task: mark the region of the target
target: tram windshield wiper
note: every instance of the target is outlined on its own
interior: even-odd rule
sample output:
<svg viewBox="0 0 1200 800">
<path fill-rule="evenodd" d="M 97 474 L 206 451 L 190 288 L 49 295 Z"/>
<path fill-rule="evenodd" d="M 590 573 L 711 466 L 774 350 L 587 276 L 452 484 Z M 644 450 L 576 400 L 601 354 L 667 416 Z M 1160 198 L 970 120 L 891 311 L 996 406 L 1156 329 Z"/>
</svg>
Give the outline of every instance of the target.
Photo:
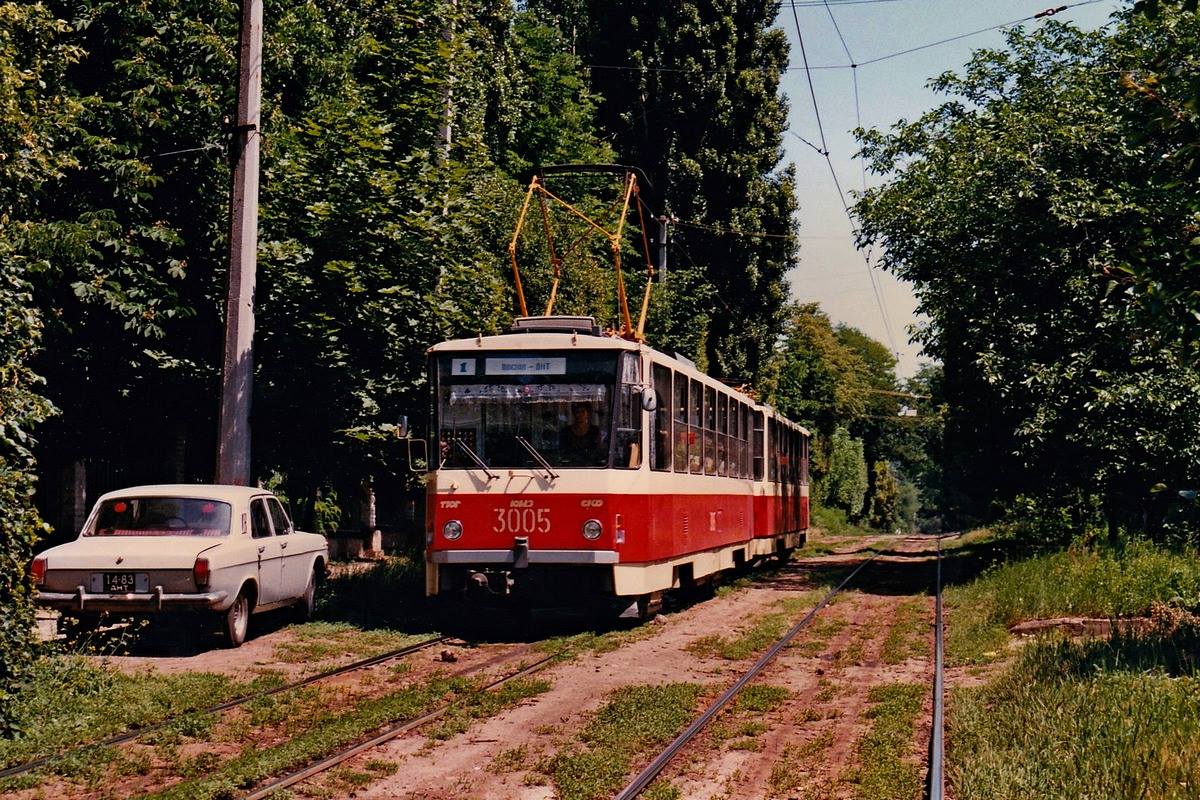
<svg viewBox="0 0 1200 800">
<path fill-rule="evenodd" d="M 483 460 L 466 442 L 459 438 L 455 438 L 451 440 L 462 449 L 467 455 L 486 475 L 489 481 L 497 479 L 499 476 L 492 472 Z"/>
<path fill-rule="evenodd" d="M 525 448 L 529 453 L 547 473 L 549 480 L 554 481 L 559 475 L 554 471 L 549 463 L 524 436 L 519 435 L 515 435 L 515 440 Z"/>
</svg>

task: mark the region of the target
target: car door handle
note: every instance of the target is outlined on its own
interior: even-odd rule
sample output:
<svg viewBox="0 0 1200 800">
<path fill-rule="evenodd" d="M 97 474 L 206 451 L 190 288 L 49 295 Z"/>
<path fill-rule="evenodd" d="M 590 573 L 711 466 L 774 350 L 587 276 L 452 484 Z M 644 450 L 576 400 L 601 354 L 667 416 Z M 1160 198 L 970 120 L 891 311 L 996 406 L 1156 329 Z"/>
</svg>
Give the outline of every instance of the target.
<svg viewBox="0 0 1200 800">
<path fill-rule="evenodd" d="M 281 549 L 286 549 L 289 543 L 285 542 L 281 542 L 280 545 Z"/>
<path fill-rule="evenodd" d="M 258 546 L 257 550 L 259 554 L 260 554 L 264 553 L 266 548 L 265 545 L 260 545 L 262 546 Z"/>
</svg>

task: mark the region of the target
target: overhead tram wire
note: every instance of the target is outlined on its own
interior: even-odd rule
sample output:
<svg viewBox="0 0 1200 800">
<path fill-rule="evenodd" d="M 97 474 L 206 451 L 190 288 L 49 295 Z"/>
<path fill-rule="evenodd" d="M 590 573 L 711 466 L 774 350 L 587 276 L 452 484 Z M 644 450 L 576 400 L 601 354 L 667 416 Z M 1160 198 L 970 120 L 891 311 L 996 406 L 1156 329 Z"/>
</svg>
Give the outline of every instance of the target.
<svg viewBox="0 0 1200 800">
<path fill-rule="evenodd" d="M 849 207 L 831 158 L 813 82 L 811 71 L 807 69 L 808 62 L 796 6 L 796 0 L 790 0 L 790 5 L 795 25 L 802 58 L 806 69 L 806 76 L 818 129 L 822 153 L 828 167 L 840 201 L 853 230 L 858 233 L 857 226 Z M 892 353 L 899 355 L 892 329 L 891 322 L 875 275 L 868 256 L 863 256 L 868 275 Z"/>
<path fill-rule="evenodd" d="M 1096 4 L 1108 0 L 1079 0 L 1073 3 L 1050 8 L 1022 18 L 996 24 L 854 63 L 838 64 L 818 64 L 786 67 L 790 71 L 844 70 L 873 65 L 906 55 L 1003 28 L 1050 17 L 1075 8 Z M 601 64 L 581 64 L 587 69 L 642 72 L 708 73 L 704 67 L 680 68 Z M 885 2 L 899 2 L 897 0 L 828 0 L 829 4 L 837 6 Z M 807 2 L 796 0 L 788 4 L 794 12 L 798 8 L 823 8 L 826 4 L 824 0 Z"/>
</svg>

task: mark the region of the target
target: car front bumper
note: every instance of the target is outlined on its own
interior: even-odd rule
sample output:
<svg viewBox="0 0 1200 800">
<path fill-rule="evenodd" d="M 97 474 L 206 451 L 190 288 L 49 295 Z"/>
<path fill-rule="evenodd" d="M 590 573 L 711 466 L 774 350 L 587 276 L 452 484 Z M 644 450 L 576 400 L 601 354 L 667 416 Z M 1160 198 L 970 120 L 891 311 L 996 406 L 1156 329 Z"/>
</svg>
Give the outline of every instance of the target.
<svg viewBox="0 0 1200 800">
<path fill-rule="evenodd" d="M 225 590 L 201 593 L 166 593 L 161 586 L 155 586 L 151 593 L 128 593 L 122 594 L 90 593 L 81 585 L 73 592 L 37 592 L 36 603 L 65 612 L 97 612 L 134 613 L 157 612 L 179 609 L 219 610 L 228 600 L 229 594 Z"/>
</svg>

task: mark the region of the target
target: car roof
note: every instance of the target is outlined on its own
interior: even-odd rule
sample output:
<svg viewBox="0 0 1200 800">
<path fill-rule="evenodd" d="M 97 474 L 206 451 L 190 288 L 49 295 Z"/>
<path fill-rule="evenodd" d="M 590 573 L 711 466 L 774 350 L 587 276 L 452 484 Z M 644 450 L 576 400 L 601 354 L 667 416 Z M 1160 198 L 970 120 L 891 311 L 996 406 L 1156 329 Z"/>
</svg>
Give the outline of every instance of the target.
<svg viewBox="0 0 1200 800">
<path fill-rule="evenodd" d="M 103 500 L 115 497 L 136 496 L 165 496 L 195 498 L 229 501 L 245 500 L 252 497 L 271 493 L 267 490 L 257 487 L 211 484 L 159 484 L 136 486 L 114 490 L 103 495 L 98 499 Z"/>
</svg>

